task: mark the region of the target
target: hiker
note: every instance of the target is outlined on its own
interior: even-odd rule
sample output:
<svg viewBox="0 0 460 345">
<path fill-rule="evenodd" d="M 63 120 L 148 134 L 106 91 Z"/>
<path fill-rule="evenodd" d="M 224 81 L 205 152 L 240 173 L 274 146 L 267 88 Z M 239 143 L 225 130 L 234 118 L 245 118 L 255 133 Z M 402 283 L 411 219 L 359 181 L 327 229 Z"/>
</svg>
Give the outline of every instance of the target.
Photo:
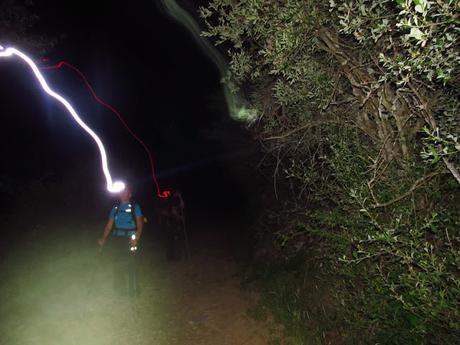
<svg viewBox="0 0 460 345">
<path fill-rule="evenodd" d="M 130 188 L 126 187 L 119 195 L 119 203 L 113 206 L 110 212 L 102 237 L 98 239 L 98 243 L 101 247 L 105 244 L 110 233 L 112 232 L 112 237 L 109 241 L 109 250 L 113 264 L 114 272 L 114 288 L 117 294 L 134 296 L 139 294 L 138 267 L 138 259 L 139 241 L 141 237 L 144 225 L 144 218 L 139 204 L 132 202 L 131 199 L 132 193 Z"/>
<path fill-rule="evenodd" d="M 183 214 L 184 210 L 184 203 L 180 192 L 176 191 L 165 200 L 165 205 L 160 213 L 163 215 L 162 226 L 165 238 L 166 254 L 167 260 L 175 260 L 179 259 L 179 255 L 177 245 L 182 236 L 181 236 L 183 228 L 184 222 Z"/>
<path fill-rule="evenodd" d="M 162 235 L 162 240 L 164 243 L 166 254 L 166 258 L 169 262 L 176 258 L 175 243 L 177 237 L 174 231 L 172 220 L 172 213 L 171 215 L 169 200 L 165 199 L 159 209 L 158 225 Z"/>
<path fill-rule="evenodd" d="M 173 217 L 175 223 L 179 225 L 181 228 L 184 222 L 184 202 L 181 193 L 178 191 L 176 191 L 172 194 L 171 199 L 171 213 Z"/>
</svg>

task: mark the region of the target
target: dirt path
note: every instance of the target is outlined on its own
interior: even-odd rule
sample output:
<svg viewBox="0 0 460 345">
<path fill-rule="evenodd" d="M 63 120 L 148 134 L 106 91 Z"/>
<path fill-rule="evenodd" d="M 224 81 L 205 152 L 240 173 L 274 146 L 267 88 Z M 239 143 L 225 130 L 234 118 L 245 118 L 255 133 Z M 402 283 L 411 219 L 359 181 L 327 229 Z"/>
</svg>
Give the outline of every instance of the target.
<svg viewBox="0 0 460 345">
<path fill-rule="evenodd" d="M 192 247 L 193 259 L 167 263 L 160 246 L 153 241 L 146 241 L 141 264 L 142 295 L 135 299 L 115 297 L 112 290 L 110 266 L 108 260 L 93 247 L 93 237 L 77 236 L 79 229 L 67 229 L 64 236 L 61 228 L 48 231 L 46 241 L 39 240 L 33 234 L 21 247 L 9 253 L 1 264 L 0 277 L 0 290 L 2 301 L 0 305 L 0 344 L 95 345 L 177 345 L 267 345 L 268 337 L 265 325 L 258 323 L 246 316 L 246 311 L 254 299 L 249 293 L 241 291 L 235 263 L 218 238 L 207 238 Z"/>
<path fill-rule="evenodd" d="M 234 261 L 229 257 L 227 252 L 218 248 L 199 248 L 195 245 L 192 258 L 190 262 L 185 261 L 171 267 L 170 272 L 171 281 L 177 294 L 175 322 L 183 330 L 179 334 L 176 344 L 211 345 L 219 344 L 224 345 L 243 345 L 247 344 L 256 345 L 267 344 L 266 332 L 261 325 L 246 316 L 246 310 L 255 299 L 247 293 L 243 293 L 240 288 L 240 281 Z M 207 238 L 204 243 L 214 245 L 220 241 Z"/>
</svg>

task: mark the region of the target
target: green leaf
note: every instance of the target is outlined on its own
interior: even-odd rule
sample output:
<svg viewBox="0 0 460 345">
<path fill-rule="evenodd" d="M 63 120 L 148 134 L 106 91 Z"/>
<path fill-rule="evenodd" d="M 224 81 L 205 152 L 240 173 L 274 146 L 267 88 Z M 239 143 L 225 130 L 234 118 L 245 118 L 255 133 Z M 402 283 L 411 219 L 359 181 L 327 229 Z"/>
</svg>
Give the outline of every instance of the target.
<svg viewBox="0 0 460 345">
<path fill-rule="evenodd" d="M 415 11 L 419 13 L 423 13 L 424 11 L 423 7 L 420 5 L 416 5 L 415 7 Z"/>
<path fill-rule="evenodd" d="M 410 32 L 409 35 L 409 37 L 412 37 L 419 41 L 421 41 L 423 39 L 424 33 L 419 29 L 415 27 L 413 27 Z"/>
</svg>

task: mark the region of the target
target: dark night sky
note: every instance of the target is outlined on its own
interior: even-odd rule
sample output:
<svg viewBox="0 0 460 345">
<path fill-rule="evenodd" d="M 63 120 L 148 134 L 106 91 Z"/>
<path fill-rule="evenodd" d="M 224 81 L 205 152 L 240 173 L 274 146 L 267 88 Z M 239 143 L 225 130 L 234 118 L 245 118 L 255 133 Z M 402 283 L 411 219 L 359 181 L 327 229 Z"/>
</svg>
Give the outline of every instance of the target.
<svg viewBox="0 0 460 345">
<path fill-rule="evenodd" d="M 231 154 L 228 143 L 220 143 L 207 138 L 204 133 L 221 123 L 228 121 L 217 70 L 199 49 L 189 33 L 161 11 L 154 1 L 121 2 L 115 1 L 78 1 L 66 2 L 50 0 L 40 0 L 33 9 L 41 17 L 36 30 L 48 37 L 57 39 L 57 44 L 46 53 L 50 63 L 65 60 L 77 66 L 87 75 L 100 97 L 119 110 L 133 129 L 145 140 L 155 156 L 160 182 L 164 187 L 175 186 L 183 190 L 189 203 L 202 205 L 196 212 L 215 212 L 216 198 L 227 200 L 227 206 L 238 205 L 233 211 L 239 212 L 245 201 L 244 191 L 238 191 L 237 184 L 215 158 Z M 94 170 L 92 186 L 97 186 L 93 193 L 106 193 L 95 146 L 63 109 L 43 94 L 32 80 L 30 73 L 23 64 L 1 62 L 0 67 L 0 97 L 2 104 L 3 143 L 0 152 L 3 158 L 1 174 L 22 178 L 38 178 L 50 171 L 63 176 L 84 166 Z M 46 76 L 52 87 L 66 95 L 88 123 L 103 137 L 109 152 L 110 164 L 116 176 L 128 176 L 140 191 L 153 193 L 153 184 L 148 180 L 149 168 L 142 148 L 129 136 L 114 115 L 96 103 L 76 75 L 67 70 L 46 71 Z M 228 123 L 236 135 L 242 135 L 237 126 Z M 187 8 L 193 10 L 193 5 L 189 3 Z"/>
</svg>

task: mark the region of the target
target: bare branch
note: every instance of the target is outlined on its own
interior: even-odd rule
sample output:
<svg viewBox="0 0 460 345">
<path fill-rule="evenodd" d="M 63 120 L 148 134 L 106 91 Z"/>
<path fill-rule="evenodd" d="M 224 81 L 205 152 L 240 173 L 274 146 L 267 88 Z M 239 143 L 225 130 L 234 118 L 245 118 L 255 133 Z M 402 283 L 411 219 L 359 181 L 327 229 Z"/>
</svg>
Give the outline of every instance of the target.
<svg viewBox="0 0 460 345">
<path fill-rule="evenodd" d="M 439 174 L 439 171 L 436 171 L 422 177 L 415 181 L 415 182 L 409 190 L 396 198 L 384 203 L 376 202 L 378 203 L 372 206 L 374 208 L 379 208 L 386 207 L 399 201 L 403 199 L 412 194 L 412 192 L 434 177 L 435 176 Z M 370 193 L 372 194 L 375 201 L 377 201 L 377 200 L 373 194 L 374 193 Z"/>
<path fill-rule="evenodd" d="M 457 181 L 459 184 L 460 182 L 460 174 L 458 170 L 456 168 L 453 163 L 449 161 L 446 157 L 443 157 L 444 164 L 445 164 L 447 168 L 451 173 Z"/>
<path fill-rule="evenodd" d="M 310 122 L 300 127 L 298 127 L 282 135 L 278 136 L 274 136 L 263 139 L 264 140 L 278 140 L 283 139 L 293 134 L 305 129 L 323 125 L 331 124 L 335 124 L 344 125 L 344 123 L 337 121 L 329 120 L 331 121 L 326 121 Z"/>
</svg>

